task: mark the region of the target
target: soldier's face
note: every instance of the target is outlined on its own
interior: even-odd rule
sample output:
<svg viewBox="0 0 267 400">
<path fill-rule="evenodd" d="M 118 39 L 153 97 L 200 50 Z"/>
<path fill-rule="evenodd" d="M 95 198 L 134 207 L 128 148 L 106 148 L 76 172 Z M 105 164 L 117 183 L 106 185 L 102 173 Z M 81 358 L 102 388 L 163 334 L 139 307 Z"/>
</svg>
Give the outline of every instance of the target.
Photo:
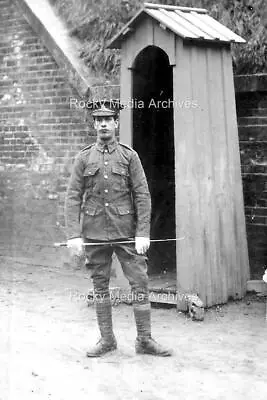
<svg viewBox="0 0 267 400">
<path fill-rule="evenodd" d="M 115 120 L 113 116 L 107 116 L 103 117 L 95 117 L 94 122 L 94 127 L 96 130 L 98 139 L 102 140 L 103 141 L 107 141 L 115 138 L 116 129 L 118 126 L 118 121 L 116 118 Z"/>
</svg>

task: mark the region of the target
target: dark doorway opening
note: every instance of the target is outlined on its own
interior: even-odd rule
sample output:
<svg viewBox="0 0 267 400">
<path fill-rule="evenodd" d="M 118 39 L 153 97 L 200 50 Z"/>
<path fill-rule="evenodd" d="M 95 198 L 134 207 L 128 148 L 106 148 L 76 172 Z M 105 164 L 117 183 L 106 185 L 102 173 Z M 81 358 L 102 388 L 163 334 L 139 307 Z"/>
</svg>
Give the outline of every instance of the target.
<svg viewBox="0 0 267 400">
<path fill-rule="evenodd" d="M 140 156 L 147 177 L 152 199 L 151 239 L 157 239 L 176 238 L 175 207 L 175 170 L 174 147 L 173 98 L 173 74 L 167 54 L 160 48 L 153 46 L 148 46 L 137 55 L 132 70 L 134 107 L 133 112 L 133 146 Z M 176 271 L 176 242 L 152 243 L 149 252 L 149 275 Z"/>
</svg>

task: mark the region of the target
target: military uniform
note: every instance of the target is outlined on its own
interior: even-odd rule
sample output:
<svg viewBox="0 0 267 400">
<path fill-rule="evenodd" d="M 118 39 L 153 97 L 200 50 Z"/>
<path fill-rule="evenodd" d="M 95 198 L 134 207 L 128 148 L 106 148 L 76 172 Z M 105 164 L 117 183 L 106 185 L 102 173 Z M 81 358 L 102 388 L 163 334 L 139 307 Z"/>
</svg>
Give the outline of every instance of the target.
<svg viewBox="0 0 267 400">
<path fill-rule="evenodd" d="M 149 237 L 150 231 L 151 200 L 145 175 L 139 158 L 136 152 L 127 146 L 115 141 L 106 145 L 96 143 L 83 149 L 78 155 L 75 161 L 73 171 L 68 188 L 66 208 L 68 238 L 81 236 L 85 238 L 107 241 L 138 236 Z"/>
<path fill-rule="evenodd" d="M 167 356 L 171 353 L 155 342 L 151 336 L 150 305 L 148 295 L 148 283 L 146 255 L 141 252 L 137 251 L 134 243 L 116 243 L 120 241 L 134 240 L 138 238 L 149 242 L 151 209 L 151 200 L 147 182 L 139 157 L 133 149 L 115 140 L 115 130 L 111 131 L 110 140 L 100 140 L 80 151 L 75 160 L 67 191 L 65 209 L 68 243 L 80 237 L 86 242 L 96 242 L 101 244 L 85 246 L 85 250 L 94 286 L 96 311 L 97 319 L 101 335 L 100 341 L 86 353 L 88 357 L 100 356 L 118 347 L 113 331 L 111 302 L 109 292 L 109 284 L 113 251 L 115 252 L 132 289 L 132 299 L 137 330 L 136 353 L 146 353 L 163 356 Z M 97 124 L 110 125 L 110 117 L 114 117 L 110 129 L 114 128 L 115 112 L 102 104 L 92 115 L 99 118 Z"/>
<path fill-rule="evenodd" d="M 86 246 L 86 251 L 88 266 L 91 270 L 95 293 L 103 295 L 107 294 L 109 285 L 111 261 L 113 250 L 115 251 L 122 266 L 125 275 L 128 279 L 133 289 L 132 297 L 141 299 L 143 294 L 143 302 L 148 302 L 148 285 L 146 256 L 136 254 L 134 243 L 125 244 L 109 245 L 109 241 L 120 241 L 124 239 L 132 239 L 136 236 L 149 237 L 150 231 L 151 200 L 145 175 L 139 158 L 136 152 L 129 147 L 115 140 L 107 145 L 98 142 L 82 150 L 76 158 L 69 184 L 66 199 L 66 217 L 68 238 L 82 236 L 86 242 L 103 241 L 103 246 Z"/>
</svg>

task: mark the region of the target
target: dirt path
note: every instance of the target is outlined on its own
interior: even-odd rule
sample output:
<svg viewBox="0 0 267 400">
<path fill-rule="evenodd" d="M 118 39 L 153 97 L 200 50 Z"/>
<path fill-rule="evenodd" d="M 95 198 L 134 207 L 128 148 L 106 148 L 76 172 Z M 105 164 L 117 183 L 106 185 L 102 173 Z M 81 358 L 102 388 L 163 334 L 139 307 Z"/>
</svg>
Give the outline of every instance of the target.
<svg viewBox="0 0 267 400">
<path fill-rule="evenodd" d="M 36 399 L 71 400 L 75 399 L 84 400 L 90 398 L 100 400 L 151 400 L 168 399 L 193 400 L 230 399 L 237 400 L 266 399 L 267 387 L 267 357 L 265 303 L 251 299 L 207 311 L 204 322 L 192 322 L 186 315 L 177 313 L 175 309 L 152 309 L 154 337 L 175 350 L 173 358 L 159 359 L 149 356 L 135 356 L 134 349 L 135 330 L 131 306 L 121 304 L 114 308 L 114 325 L 119 345 L 118 351 L 99 359 L 87 359 L 85 355 L 86 347 L 97 339 L 98 334 L 93 306 L 88 307 L 85 297 L 91 283 L 84 271 L 43 266 L 41 261 L 34 266 L 24 260 L 16 260 L 0 257 L 0 314 L 1 318 L 0 333 L 0 400 Z"/>
</svg>

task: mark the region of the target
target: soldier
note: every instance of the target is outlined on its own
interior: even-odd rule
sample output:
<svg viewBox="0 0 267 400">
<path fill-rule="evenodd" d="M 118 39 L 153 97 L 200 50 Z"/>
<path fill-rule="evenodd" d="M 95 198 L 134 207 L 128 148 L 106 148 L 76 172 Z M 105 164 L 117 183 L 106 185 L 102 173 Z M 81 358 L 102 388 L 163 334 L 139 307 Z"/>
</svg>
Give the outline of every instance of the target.
<svg viewBox="0 0 267 400">
<path fill-rule="evenodd" d="M 149 298 L 146 253 L 150 245 L 150 230 L 151 200 L 146 177 L 137 153 L 132 148 L 117 141 L 115 134 L 118 127 L 118 112 L 122 107 L 118 101 L 111 100 L 92 103 L 93 109 L 94 127 L 97 134 L 96 143 L 86 147 L 77 154 L 67 191 L 65 209 L 66 223 L 68 235 L 68 246 L 74 254 L 80 254 L 85 249 L 94 289 L 96 312 L 101 338 L 87 353 L 87 357 L 97 357 L 116 349 L 117 345 L 112 326 L 112 309 L 109 289 L 112 255 L 115 252 L 121 264 L 124 273 L 131 287 L 134 314 L 137 330 L 135 349 L 137 354 L 150 354 L 160 356 L 168 356 L 172 353 L 160 345 L 151 336 L 151 314 Z M 95 242 L 102 244 L 83 246 L 83 242 Z M 116 242 L 132 240 L 132 243 L 116 243 Z"/>
</svg>

